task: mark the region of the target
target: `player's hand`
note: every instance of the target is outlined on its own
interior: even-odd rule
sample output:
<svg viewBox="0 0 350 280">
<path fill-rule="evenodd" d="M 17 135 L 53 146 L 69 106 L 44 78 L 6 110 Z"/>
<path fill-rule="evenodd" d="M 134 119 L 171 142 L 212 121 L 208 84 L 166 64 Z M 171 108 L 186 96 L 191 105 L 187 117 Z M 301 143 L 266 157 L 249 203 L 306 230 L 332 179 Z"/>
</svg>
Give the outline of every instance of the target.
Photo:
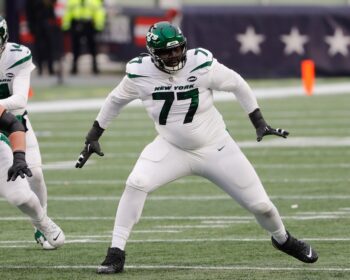
<svg viewBox="0 0 350 280">
<path fill-rule="evenodd" d="M 104 156 L 104 154 L 101 150 L 100 145 L 98 141 L 101 135 L 103 134 L 104 130 L 105 129 L 101 128 L 97 120 L 95 120 L 92 127 L 91 128 L 86 137 L 85 146 L 80 155 L 76 163 L 75 167 L 78 168 L 82 168 L 91 155 L 91 154 L 95 153 L 99 155 L 100 156 Z"/>
<path fill-rule="evenodd" d="M 256 108 L 254 111 L 249 114 L 249 117 L 256 130 L 257 140 L 259 143 L 263 138 L 264 136 L 269 135 L 274 135 L 285 138 L 289 135 L 289 132 L 285 130 L 279 128 L 275 129 L 270 127 L 265 121 L 259 108 Z"/>
<path fill-rule="evenodd" d="M 257 127 L 256 131 L 257 137 L 257 141 L 260 142 L 263 138 L 264 136 L 269 135 L 274 135 L 285 138 L 289 135 L 289 132 L 280 128 L 275 129 L 270 127 L 269 125 L 263 125 L 258 127 Z"/>
<path fill-rule="evenodd" d="M 8 172 L 8 176 L 7 181 L 15 181 L 18 176 L 22 177 L 20 178 L 25 178 L 25 174 L 26 175 L 29 177 L 33 176 L 32 175 L 32 173 L 28 167 L 28 166 L 25 159 L 25 154 L 24 152 L 20 152 L 16 151 L 18 152 L 14 152 L 13 157 L 13 165 L 9 168 Z"/>
<path fill-rule="evenodd" d="M 75 167 L 78 168 L 82 168 L 86 162 L 93 153 L 95 153 L 100 156 L 104 156 L 104 154 L 101 150 L 100 145 L 98 141 L 90 141 L 86 140 L 84 149 L 82 151 L 76 163 Z"/>
</svg>

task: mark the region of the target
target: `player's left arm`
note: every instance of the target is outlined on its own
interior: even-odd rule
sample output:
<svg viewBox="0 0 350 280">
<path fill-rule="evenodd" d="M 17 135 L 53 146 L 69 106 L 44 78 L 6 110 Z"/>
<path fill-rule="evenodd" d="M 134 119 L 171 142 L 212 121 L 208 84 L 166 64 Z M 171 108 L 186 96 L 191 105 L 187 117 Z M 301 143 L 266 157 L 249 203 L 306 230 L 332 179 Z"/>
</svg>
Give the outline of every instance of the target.
<svg viewBox="0 0 350 280">
<path fill-rule="evenodd" d="M 32 174 L 26 162 L 25 155 L 26 142 L 25 141 L 25 129 L 23 125 L 17 120 L 15 116 L 6 111 L 4 107 L 0 106 L 0 128 L 9 133 L 9 138 L 13 152 L 13 165 L 9 168 L 8 173 L 8 177 L 7 181 L 14 180 L 20 175 L 23 179 L 25 175 L 31 178 Z"/>
<path fill-rule="evenodd" d="M 285 138 L 289 135 L 289 132 L 285 130 L 279 128 L 275 129 L 270 126 L 266 122 L 263 117 L 255 96 L 247 82 L 237 73 L 234 71 L 214 60 L 210 73 L 210 87 L 215 90 L 222 91 L 233 92 L 241 106 L 247 113 L 256 130 L 257 138 L 257 142 L 261 141 L 264 136 L 269 135 L 274 135 L 279 136 Z"/>
</svg>

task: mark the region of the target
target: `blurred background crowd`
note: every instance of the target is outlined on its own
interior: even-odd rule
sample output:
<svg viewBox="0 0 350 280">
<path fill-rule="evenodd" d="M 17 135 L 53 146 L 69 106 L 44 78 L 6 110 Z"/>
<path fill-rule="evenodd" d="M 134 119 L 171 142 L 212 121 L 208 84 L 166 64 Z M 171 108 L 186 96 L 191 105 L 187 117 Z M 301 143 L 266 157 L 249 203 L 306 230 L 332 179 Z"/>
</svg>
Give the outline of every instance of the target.
<svg viewBox="0 0 350 280">
<path fill-rule="evenodd" d="M 38 75 L 56 75 L 61 78 L 65 75 L 75 75 L 86 74 L 99 75 L 112 71 L 121 71 L 126 62 L 145 51 L 145 35 L 149 26 L 155 22 L 162 20 L 167 20 L 180 25 L 187 38 L 189 47 L 199 47 L 207 48 L 213 52 L 216 58 L 249 78 L 263 78 L 296 77 L 300 75 L 300 64 L 307 59 L 315 62 L 317 74 L 323 76 L 346 76 L 350 74 L 350 0 L 320 0 L 316 1 L 300 0 L 286 1 L 278 0 L 145 0 L 0 0 L 0 14 L 5 17 L 8 23 L 10 41 L 27 45 L 32 51 Z"/>
</svg>

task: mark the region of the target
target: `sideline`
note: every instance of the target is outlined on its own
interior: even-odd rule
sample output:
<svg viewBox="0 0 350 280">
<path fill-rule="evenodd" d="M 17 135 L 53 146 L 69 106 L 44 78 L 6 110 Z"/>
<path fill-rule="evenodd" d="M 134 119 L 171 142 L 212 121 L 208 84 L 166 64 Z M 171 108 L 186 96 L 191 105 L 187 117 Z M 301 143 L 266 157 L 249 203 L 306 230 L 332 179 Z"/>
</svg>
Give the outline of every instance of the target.
<svg viewBox="0 0 350 280">
<path fill-rule="evenodd" d="M 87 99 L 65 100 L 47 101 L 29 102 L 28 107 L 28 111 L 31 113 L 40 113 L 61 112 L 89 110 L 98 110 L 102 105 L 105 99 Z M 305 96 L 302 86 L 298 87 L 269 88 L 254 89 L 254 93 L 257 99 L 270 98 L 281 98 L 295 96 Z M 340 83 L 338 84 L 320 85 L 315 87 L 314 95 L 350 94 L 350 83 Z M 235 100 L 234 94 L 226 92 L 218 92 L 214 94 L 214 101 L 220 101 Z M 136 100 L 127 105 L 130 106 L 137 107 L 141 106 L 141 100 Z"/>
</svg>

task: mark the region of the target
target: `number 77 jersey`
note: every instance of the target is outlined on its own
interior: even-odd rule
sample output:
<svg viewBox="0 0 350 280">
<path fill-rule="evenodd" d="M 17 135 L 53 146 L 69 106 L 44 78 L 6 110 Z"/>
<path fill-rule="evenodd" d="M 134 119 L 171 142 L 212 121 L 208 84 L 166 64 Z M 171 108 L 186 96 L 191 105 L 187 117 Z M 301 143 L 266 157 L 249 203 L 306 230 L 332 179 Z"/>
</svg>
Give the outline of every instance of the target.
<svg viewBox="0 0 350 280">
<path fill-rule="evenodd" d="M 122 81 L 109 95 L 97 118 L 101 126 L 105 128 L 108 124 L 119 112 L 122 107 L 133 99 L 140 99 L 154 123 L 159 134 L 169 142 L 183 149 L 197 149 L 210 143 L 225 133 L 225 125 L 222 117 L 213 104 L 213 89 L 225 90 L 225 80 L 219 77 L 229 76 L 234 77 L 232 70 L 217 62 L 208 50 L 199 48 L 187 50 L 187 61 L 185 67 L 173 74 L 166 73 L 158 69 L 152 61 L 150 56 L 139 57 L 132 60 L 127 64 L 126 75 Z M 238 79 L 243 79 L 236 73 Z"/>
</svg>

